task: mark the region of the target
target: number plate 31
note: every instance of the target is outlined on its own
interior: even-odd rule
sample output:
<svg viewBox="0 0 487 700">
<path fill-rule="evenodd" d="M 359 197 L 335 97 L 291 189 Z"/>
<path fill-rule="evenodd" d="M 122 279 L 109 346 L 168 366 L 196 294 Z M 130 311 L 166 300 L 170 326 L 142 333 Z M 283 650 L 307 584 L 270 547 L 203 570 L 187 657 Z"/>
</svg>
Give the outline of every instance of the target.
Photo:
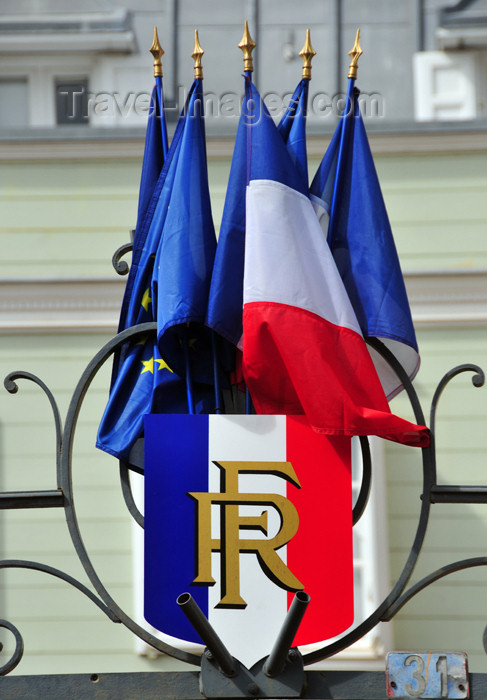
<svg viewBox="0 0 487 700">
<path fill-rule="evenodd" d="M 469 698 L 468 673 L 466 653 L 458 653 L 430 652 L 425 653 L 403 652 L 392 652 L 387 655 L 386 668 L 387 696 L 397 698 L 433 698 L 437 699 L 448 698 L 456 699 Z"/>
</svg>

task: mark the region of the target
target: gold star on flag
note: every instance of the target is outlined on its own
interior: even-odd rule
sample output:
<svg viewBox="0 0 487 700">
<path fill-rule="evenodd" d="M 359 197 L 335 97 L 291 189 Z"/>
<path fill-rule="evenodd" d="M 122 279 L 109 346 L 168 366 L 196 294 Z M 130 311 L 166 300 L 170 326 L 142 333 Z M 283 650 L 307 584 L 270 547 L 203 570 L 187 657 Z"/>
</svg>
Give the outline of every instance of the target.
<svg viewBox="0 0 487 700">
<path fill-rule="evenodd" d="M 155 358 L 155 363 L 156 361 L 159 365 L 158 370 L 167 369 L 172 373 L 173 373 L 173 370 L 168 366 L 166 362 L 162 359 Z"/>
<path fill-rule="evenodd" d="M 141 361 L 145 368 L 141 371 L 141 375 L 142 374 L 146 372 L 150 372 L 152 374 L 153 374 L 154 368 L 154 359 L 152 356 L 149 360 L 145 361 L 143 360 Z"/>
<path fill-rule="evenodd" d="M 195 337 L 187 339 L 189 340 L 187 342 L 189 350 L 194 350 L 197 342 L 197 338 Z M 182 338 L 179 338 L 179 344 L 181 348 L 183 346 L 183 342 Z"/>
<path fill-rule="evenodd" d="M 141 304 L 146 312 L 148 311 L 149 304 L 152 302 L 152 298 L 150 296 L 150 292 L 149 287 L 144 293 L 141 303 Z"/>
<path fill-rule="evenodd" d="M 146 336 L 143 336 L 140 341 L 139 341 L 135 344 L 138 345 L 144 346 L 146 343 L 148 339 L 148 338 L 147 334 Z"/>
</svg>

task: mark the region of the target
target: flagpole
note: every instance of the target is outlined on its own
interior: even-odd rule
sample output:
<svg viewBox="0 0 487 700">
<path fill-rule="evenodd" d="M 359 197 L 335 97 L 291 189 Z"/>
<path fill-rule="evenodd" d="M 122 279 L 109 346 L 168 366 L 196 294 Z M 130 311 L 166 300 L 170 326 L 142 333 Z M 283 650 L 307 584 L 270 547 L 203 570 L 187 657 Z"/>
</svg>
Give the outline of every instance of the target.
<svg viewBox="0 0 487 700">
<path fill-rule="evenodd" d="M 192 378 L 191 365 L 189 355 L 189 342 L 188 338 L 189 330 L 189 323 L 187 323 L 182 340 L 182 346 L 184 358 L 186 387 L 188 409 L 188 413 L 192 415 L 195 413 L 194 406 L 193 383 Z"/>
<path fill-rule="evenodd" d="M 215 413 L 218 414 L 222 413 L 222 398 L 219 371 L 219 363 L 216 333 L 212 330 L 210 331 L 211 341 L 211 348 L 213 363 L 214 392 L 215 400 Z M 198 29 L 195 29 L 195 41 L 192 56 L 194 60 L 194 78 L 196 79 L 203 80 L 203 76 L 202 57 L 204 52 L 199 41 Z"/>
<path fill-rule="evenodd" d="M 154 58 L 154 74 L 160 109 L 160 120 L 161 126 L 162 146 L 164 159 L 166 158 L 168 149 L 168 142 L 167 129 L 165 117 L 164 99 L 162 77 L 163 77 L 162 64 L 161 59 L 164 52 L 158 38 L 157 27 L 154 25 L 154 32 L 153 43 L 150 50 Z"/>
<path fill-rule="evenodd" d="M 306 124 L 308 108 L 308 104 L 309 86 L 311 78 L 311 63 L 316 53 L 312 46 L 310 36 L 310 29 L 307 27 L 305 43 L 299 54 L 303 60 L 302 73 L 302 81 L 303 87 L 302 96 L 300 103 L 302 110 L 302 115 L 299 114 L 299 105 L 296 111 L 295 118 L 297 117 L 298 135 L 302 137 L 304 143 L 301 149 L 301 161 L 298 156 L 298 150 L 296 150 L 296 167 L 301 170 L 307 186 L 309 188 L 309 181 L 307 151 L 306 134 Z M 299 130 L 299 125 L 302 121 L 302 136 Z M 289 136 L 291 139 L 291 130 Z M 298 148 L 296 144 L 295 148 Z"/>
<path fill-rule="evenodd" d="M 305 43 L 299 54 L 302 58 L 303 62 L 302 69 L 302 81 L 305 81 L 304 86 L 304 93 L 305 97 L 302 102 L 303 110 L 303 116 L 306 120 L 307 116 L 308 97 L 309 85 L 311 78 L 312 60 L 316 53 L 312 46 L 310 38 L 310 29 L 307 27 Z"/>
<path fill-rule="evenodd" d="M 244 69 L 244 74 L 246 81 L 245 85 L 246 93 L 248 81 L 252 81 L 253 63 L 252 53 L 256 45 L 250 34 L 247 20 L 245 20 L 243 37 L 237 46 L 243 51 Z M 247 117 L 247 185 L 250 178 L 249 166 L 250 164 L 251 136 L 251 123 Z M 248 99 L 246 94 L 246 104 L 248 107 Z"/>
<path fill-rule="evenodd" d="M 256 45 L 250 34 L 247 20 L 245 20 L 243 37 L 237 46 L 243 51 L 244 68 L 244 72 L 251 74 L 253 71 L 253 62 L 252 53 Z"/>
<path fill-rule="evenodd" d="M 182 341 L 182 345 L 184 360 L 187 398 L 188 406 L 188 414 L 195 414 L 194 400 L 193 382 L 190 358 L 189 355 L 189 341 L 188 337 L 190 324 L 187 322 Z M 203 71 L 201 63 L 201 59 L 204 52 L 199 42 L 198 31 L 196 28 L 195 33 L 195 42 L 192 57 L 194 61 L 194 79 L 199 80 L 203 79 Z"/>
<path fill-rule="evenodd" d="M 244 27 L 244 32 L 241 40 L 237 46 L 243 51 L 244 70 L 244 74 L 246 81 L 246 87 L 248 82 L 252 80 L 253 66 L 253 62 L 252 53 L 256 45 L 250 34 L 247 20 L 245 20 Z M 251 132 L 250 127 L 251 123 L 247 118 L 247 153 L 250 154 L 251 138 Z M 250 159 L 248 155 L 247 160 L 247 185 L 250 177 L 249 169 Z M 246 102 L 248 107 L 248 96 L 246 93 Z"/>
<path fill-rule="evenodd" d="M 245 20 L 244 27 L 244 32 L 241 40 L 238 45 L 243 53 L 245 84 L 246 96 L 245 98 L 247 107 L 248 105 L 247 93 L 248 83 L 252 81 L 253 63 L 252 53 L 256 45 L 250 34 L 247 20 Z M 250 163 L 251 141 L 251 122 L 247 119 L 247 184 L 250 178 L 250 173 L 249 169 Z M 248 415 L 252 413 L 252 400 L 247 386 L 245 383 L 245 414 Z"/>
<path fill-rule="evenodd" d="M 336 203 L 340 190 L 344 171 L 346 156 L 346 149 L 348 146 L 348 133 L 354 114 L 354 90 L 358 69 L 358 59 L 363 52 L 360 45 L 360 29 L 358 29 L 356 35 L 354 46 L 348 54 L 351 58 L 348 75 L 348 82 L 345 111 L 341 118 L 344 120 L 342 123 L 335 175 L 332 198 L 330 206 L 330 216 L 327 239 L 330 244 L 332 241 L 338 215 L 338 210 Z"/>
</svg>

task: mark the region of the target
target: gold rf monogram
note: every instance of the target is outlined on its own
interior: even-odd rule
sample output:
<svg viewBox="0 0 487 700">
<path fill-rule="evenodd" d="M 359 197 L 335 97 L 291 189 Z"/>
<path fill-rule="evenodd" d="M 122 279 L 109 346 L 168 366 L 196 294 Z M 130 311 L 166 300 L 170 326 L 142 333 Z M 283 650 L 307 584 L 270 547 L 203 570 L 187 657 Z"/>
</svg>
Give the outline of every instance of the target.
<svg viewBox="0 0 487 700">
<path fill-rule="evenodd" d="M 221 599 L 216 608 L 246 608 L 246 603 L 240 594 L 240 577 L 239 556 L 241 552 L 256 554 L 261 567 L 268 577 L 282 588 L 292 591 L 302 590 L 303 586 L 278 555 L 277 550 L 288 543 L 298 530 L 299 518 L 295 505 L 281 494 L 239 493 L 238 488 L 238 475 L 244 473 L 260 473 L 273 474 L 283 478 L 300 488 L 300 483 L 290 462 L 223 461 L 214 463 L 221 471 L 221 493 L 187 493 L 196 504 L 196 575 L 193 585 L 215 585 L 211 570 L 211 552 L 221 552 Z M 280 516 L 280 529 L 274 537 L 265 539 L 240 538 L 240 530 L 260 530 L 267 536 L 268 509 L 255 516 L 246 516 L 238 514 L 240 505 L 260 505 L 274 508 Z M 220 505 L 221 538 L 212 538 L 211 533 L 211 504 Z"/>
</svg>

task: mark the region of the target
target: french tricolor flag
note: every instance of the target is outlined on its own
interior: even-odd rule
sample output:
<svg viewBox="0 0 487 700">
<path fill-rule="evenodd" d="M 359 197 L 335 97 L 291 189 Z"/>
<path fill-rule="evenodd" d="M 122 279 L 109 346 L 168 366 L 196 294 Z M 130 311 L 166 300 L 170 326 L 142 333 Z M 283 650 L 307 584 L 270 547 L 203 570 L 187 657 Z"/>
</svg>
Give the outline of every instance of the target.
<svg viewBox="0 0 487 700">
<path fill-rule="evenodd" d="M 150 415 L 145 417 L 145 617 L 153 626 L 168 635 L 190 642 L 202 643 L 175 601 L 185 591 L 192 595 L 233 656 L 249 667 L 271 652 L 296 589 L 304 589 L 312 598 L 293 644 L 311 644 L 339 634 L 353 622 L 352 500 L 349 438 L 330 438 L 311 429 L 304 416 L 214 415 Z M 285 588 L 291 582 L 293 590 Z"/>
<path fill-rule="evenodd" d="M 425 446 L 430 442 L 427 428 L 413 424 L 392 414 L 343 283 L 311 202 L 305 191 L 274 124 L 253 85 L 247 83 L 246 89 L 255 106 L 253 118 L 249 120 L 249 183 L 247 188 L 243 325 L 243 370 L 257 413 L 305 414 L 314 429 L 329 435 L 375 435 L 405 444 Z"/>
</svg>

